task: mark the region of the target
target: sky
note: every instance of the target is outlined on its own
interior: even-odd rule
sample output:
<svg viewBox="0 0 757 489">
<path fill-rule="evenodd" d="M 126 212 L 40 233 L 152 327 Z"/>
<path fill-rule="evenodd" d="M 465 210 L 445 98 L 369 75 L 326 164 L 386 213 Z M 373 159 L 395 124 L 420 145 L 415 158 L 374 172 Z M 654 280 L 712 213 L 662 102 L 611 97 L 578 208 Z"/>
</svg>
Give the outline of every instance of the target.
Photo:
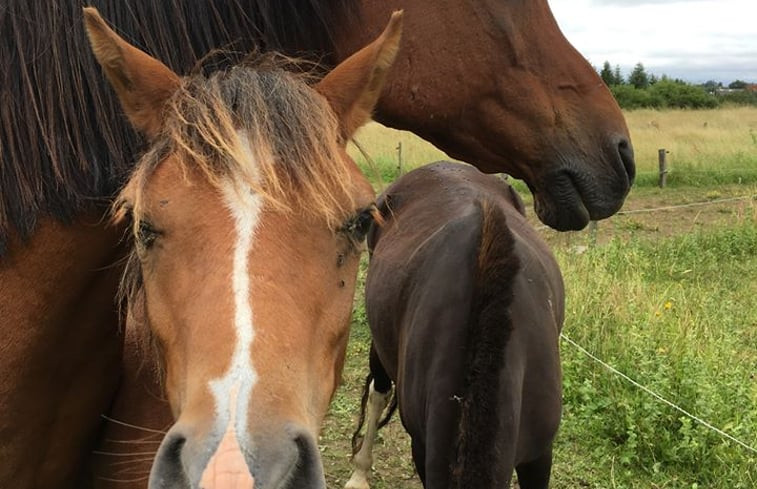
<svg viewBox="0 0 757 489">
<path fill-rule="evenodd" d="M 757 83 L 757 0 L 548 0 L 557 21 L 568 40 L 595 66 L 600 69 L 606 59 L 614 66 L 619 64 L 625 77 L 637 62 L 643 63 L 648 73 L 663 74 L 697 83 L 713 80 L 727 84 L 737 79 Z"/>
</svg>

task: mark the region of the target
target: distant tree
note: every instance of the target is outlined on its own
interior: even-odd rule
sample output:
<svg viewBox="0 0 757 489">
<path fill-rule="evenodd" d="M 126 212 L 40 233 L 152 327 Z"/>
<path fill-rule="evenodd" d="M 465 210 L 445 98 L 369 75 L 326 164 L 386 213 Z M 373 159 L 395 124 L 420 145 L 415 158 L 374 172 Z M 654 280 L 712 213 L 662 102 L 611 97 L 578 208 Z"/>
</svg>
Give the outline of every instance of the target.
<svg viewBox="0 0 757 489">
<path fill-rule="evenodd" d="M 628 83 L 632 85 L 638 89 L 645 89 L 649 87 L 649 76 L 646 72 L 643 64 L 639 62 L 636 65 L 629 76 Z"/>
<path fill-rule="evenodd" d="M 681 81 L 668 81 L 660 81 L 648 90 L 651 99 L 659 107 L 692 108 L 715 108 L 718 104 L 718 98 L 712 94 L 707 93 L 704 87 L 694 85 Z"/>
<path fill-rule="evenodd" d="M 602 65 L 602 71 L 599 72 L 599 75 L 608 87 L 621 84 L 624 81 L 620 80 L 619 81 L 617 76 L 610 65 L 610 61 L 605 61 L 604 65 Z"/>
<path fill-rule="evenodd" d="M 732 82 L 728 85 L 728 88 L 733 89 L 742 89 L 746 88 L 747 84 L 747 83 L 741 80 L 737 80 Z"/>
<path fill-rule="evenodd" d="M 600 76 L 604 82 L 608 86 L 612 86 L 617 84 L 616 79 L 609 61 L 605 61 L 602 68 L 600 72 Z"/>
<path fill-rule="evenodd" d="M 650 74 L 649 77 L 649 85 L 651 86 L 657 83 L 659 80 L 657 76 L 653 74 Z"/>
<path fill-rule="evenodd" d="M 717 97 L 723 102 L 729 104 L 742 105 L 746 105 L 757 106 L 757 92 L 754 92 L 746 90 L 739 90 L 728 93 L 722 94 Z"/>
<path fill-rule="evenodd" d="M 620 66 L 616 64 L 614 71 L 614 80 L 616 85 L 623 85 L 625 82 L 624 78 L 621 72 Z"/>
<path fill-rule="evenodd" d="M 711 94 L 716 92 L 718 88 L 722 88 L 722 83 L 717 82 L 713 80 L 709 80 L 702 84 L 702 86 L 705 90 L 706 91 Z"/>
</svg>

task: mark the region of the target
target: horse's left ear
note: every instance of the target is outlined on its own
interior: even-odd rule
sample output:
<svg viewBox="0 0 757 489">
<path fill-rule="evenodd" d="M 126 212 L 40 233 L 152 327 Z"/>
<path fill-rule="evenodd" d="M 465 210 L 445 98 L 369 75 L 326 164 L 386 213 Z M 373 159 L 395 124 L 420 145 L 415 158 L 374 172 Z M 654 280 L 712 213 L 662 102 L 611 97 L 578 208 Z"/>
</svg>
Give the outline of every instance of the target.
<svg viewBox="0 0 757 489">
<path fill-rule="evenodd" d="M 93 51 L 120 100 L 122 107 L 133 126 L 149 138 L 153 138 L 159 133 L 163 122 L 162 118 L 164 105 L 180 86 L 180 78 L 161 62 L 128 43 L 116 34 L 106 23 L 95 8 L 85 7 L 84 12 L 85 25 Z"/>
<path fill-rule="evenodd" d="M 396 57 L 398 51 L 402 28 L 402 11 L 395 11 L 383 33 L 374 41 L 342 62 L 315 86 L 316 90 L 326 97 L 339 120 L 343 137 L 348 140 L 357 129 L 371 119 L 371 114 L 381 93 L 386 76 Z"/>
</svg>

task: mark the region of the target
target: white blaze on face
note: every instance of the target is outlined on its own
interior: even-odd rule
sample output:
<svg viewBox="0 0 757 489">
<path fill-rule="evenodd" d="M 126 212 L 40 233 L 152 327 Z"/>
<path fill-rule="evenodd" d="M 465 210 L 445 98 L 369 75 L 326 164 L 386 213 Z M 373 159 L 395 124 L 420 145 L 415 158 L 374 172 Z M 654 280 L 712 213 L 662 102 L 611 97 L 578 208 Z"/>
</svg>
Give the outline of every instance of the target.
<svg viewBox="0 0 757 489">
<path fill-rule="evenodd" d="M 254 318 L 250 298 L 249 257 L 254 241 L 255 232 L 264 203 L 262 197 L 256 194 L 246 185 L 229 181 L 222 189 L 225 203 L 234 221 L 236 234 L 234 248 L 231 281 L 231 289 L 234 296 L 234 308 L 233 323 L 235 334 L 235 347 L 228 371 L 221 377 L 210 382 L 210 388 L 215 400 L 216 412 L 215 433 L 223 433 L 232 430 L 239 436 L 247 432 L 247 416 L 251 393 L 258 377 L 251 360 L 251 348 L 255 334 L 253 322 Z M 253 165 L 254 161 L 247 137 L 239 136 L 249 160 L 246 164 Z"/>
<path fill-rule="evenodd" d="M 231 420 L 219 445 L 209 461 L 202 474 L 199 486 L 204 489 L 254 489 L 254 481 L 235 434 L 233 422 L 235 418 L 238 392 L 237 386 L 233 386 L 230 396 L 231 402 L 230 408 L 231 412 Z"/>
</svg>

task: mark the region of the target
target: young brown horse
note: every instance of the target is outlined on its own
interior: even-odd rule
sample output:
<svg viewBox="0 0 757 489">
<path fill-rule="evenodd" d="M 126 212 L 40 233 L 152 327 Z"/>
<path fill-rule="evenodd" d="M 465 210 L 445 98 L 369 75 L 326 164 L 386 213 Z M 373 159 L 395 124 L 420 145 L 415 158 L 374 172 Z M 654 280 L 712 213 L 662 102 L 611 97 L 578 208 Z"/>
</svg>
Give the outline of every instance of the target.
<svg viewBox="0 0 757 489">
<path fill-rule="evenodd" d="M 402 422 L 411 437 L 413 459 L 425 488 L 487 489 L 508 488 L 514 466 L 522 489 L 540 489 L 548 486 L 551 463 L 551 444 L 560 421 L 561 395 L 558 338 L 564 314 L 564 290 L 559 268 L 548 248 L 521 214 L 522 204 L 513 189 L 499 179 L 462 164 L 438 163 L 407 173 L 378 199 L 387 224 L 373 227 L 368 239 L 372 255 L 366 283 L 366 310 L 373 340 L 363 413 L 367 410 L 366 435 L 354 459 L 356 469 L 346 488 L 367 489 L 373 439 L 394 381 Z"/>
<path fill-rule="evenodd" d="M 149 482 L 150 488 L 325 488 L 317 441 L 321 422 L 340 377 L 348 334 L 360 247 L 374 213 L 372 188 L 345 151 L 346 140 L 369 118 L 400 44 L 401 14 L 396 12 L 379 38 L 344 61 L 313 87 L 269 58 L 237 66 L 210 76 L 198 75 L 182 79 L 157 60 L 125 42 L 107 26 L 95 9 L 85 9 L 86 25 L 95 54 L 120 99 L 127 117 L 152 143 L 119 197 L 120 216 L 132 215 L 135 245 L 123 280 L 130 321 L 149 329 L 165 369 L 165 389 L 176 421 L 166 435 L 155 458 Z"/>
<path fill-rule="evenodd" d="M 139 142 L 127 124 L 86 43 L 79 1 L 4 0 L 0 9 L 0 208 L 0 414 L 0 487 L 77 487 L 75 480 L 117 386 L 121 341 L 114 298 L 124 250 L 118 245 L 124 227 L 107 227 L 101 216 L 130 171 Z M 204 0 L 91 0 L 129 39 L 166 62 L 175 73 L 189 73 L 199 57 L 218 47 L 245 54 L 254 46 L 314 57 L 329 66 L 340 62 L 379 33 L 393 8 L 405 8 L 406 37 L 398 56 L 400 68 L 391 73 L 377 109 L 377 119 L 391 126 L 413 130 L 459 159 L 478 162 L 485 171 L 505 171 L 524 178 L 536 194 L 537 209 L 544 222 L 561 229 L 582 227 L 590 216 L 596 220 L 620 208 L 633 172 L 632 152 L 622 114 L 594 71 L 560 34 L 545 0 L 518 2 L 434 0 L 305 0 L 301 1 L 239 0 L 230 3 Z M 232 54 L 211 67 L 220 69 L 239 60 Z"/>
</svg>

